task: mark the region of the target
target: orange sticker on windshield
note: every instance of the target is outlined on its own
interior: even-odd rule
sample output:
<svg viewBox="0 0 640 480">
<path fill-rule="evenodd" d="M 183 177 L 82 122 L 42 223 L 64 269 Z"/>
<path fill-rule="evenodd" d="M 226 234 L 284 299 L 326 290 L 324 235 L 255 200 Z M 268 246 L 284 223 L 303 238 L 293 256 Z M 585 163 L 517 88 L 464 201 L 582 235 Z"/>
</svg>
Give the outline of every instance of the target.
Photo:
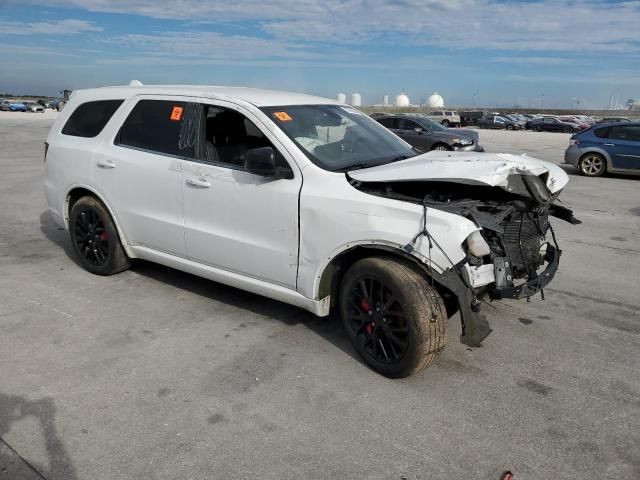
<svg viewBox="0 0 640 480">
<path fill-rule="evenodd" d="M 274 112 L 274 115 L 278 120 L 283 121 L 291 121 L 292 119 L 292 117 L 286 112 Z"/>
<path fill-rule="evenodd" d="M 182 117 L 183 111 L 183 107 L 178 106 L 174 106 L 170 116 L 170 119 L 174 121 L 180 121 Z"/>
</svg>

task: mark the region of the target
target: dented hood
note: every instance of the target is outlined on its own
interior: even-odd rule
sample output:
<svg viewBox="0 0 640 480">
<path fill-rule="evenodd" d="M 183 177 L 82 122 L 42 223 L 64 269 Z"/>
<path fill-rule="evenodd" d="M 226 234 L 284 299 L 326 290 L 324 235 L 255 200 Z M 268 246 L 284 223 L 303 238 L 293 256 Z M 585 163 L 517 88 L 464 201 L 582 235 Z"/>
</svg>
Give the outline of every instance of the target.
<svg viewBox="0 0 640 480">
<path fill-rule="evenodd" d="M 452 152 L 432 151 L 408 159 L 392 163 L 348 172 L 349 177 L 362 182 L 437 181 L 449 182 L 472 185 L 483 185 L 507 188 L 509 175 L 532 175 L 539 176 L 547 174 L 544 178 L 547 187 L 552 194 L 561 190 L 568 182 L 568 176 L 564 170 L 554 164 L 523 155 L 500 154 L 473 152 Z"/>
</svg>

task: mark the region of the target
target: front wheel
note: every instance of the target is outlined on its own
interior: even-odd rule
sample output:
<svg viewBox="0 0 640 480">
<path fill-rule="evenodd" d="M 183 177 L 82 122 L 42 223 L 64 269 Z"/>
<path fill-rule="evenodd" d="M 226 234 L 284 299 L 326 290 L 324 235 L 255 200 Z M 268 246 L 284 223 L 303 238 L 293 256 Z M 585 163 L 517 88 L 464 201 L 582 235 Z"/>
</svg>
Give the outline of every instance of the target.
<svg viewBox="0 0 640 480">
<path fill-rule="evenodd" d="M 431 150 L 440 151 L 451 151 L 452 149 L 451 147 L 445 144 L 435 144 L 431 149 Z"/>
<path fill-rule="evenodd" d="M 568 126 L 564 128 L 564 132 L 567 133 L 573 133 L 573 128 Z"/>
<path fill-rule="evenodd" d="M 99 275 L 110 275 L 120 272 L 129 268 L 131 261 L 124 251 L 117 231 L 109 213 L 102 203 L 93 197 L 86 196 L 79 199 L 72 207 L 69 218 L 69 229 L 72 243 L 81 264 L 89 272 Z"/>
<path fill-rule="evenodd" d="M 535 126 L 531 129 L 536 132 L 540 132 L 541 131 L 541 127 L 539 126 Z"/>
<path fill-rule="evenodd" d="M 514 130 L 514 126 L 512 125 L 507 125 L 506 130 Z"/>
<path fill-rule="evenodd" d="M 445 127 L 449 127 L 450 123 L 448 120 L 443 120 L 441 124 Z"/>
<path fill-rule="evenodd" d="M 407 265 L 387 258 L 369 257 L 358 261 L 347 271 L 341 285 L 340 298 L 340 309 L 345 329 L 358 353 L 369 366 L 383 375 L 392 378 L 403 378 L 419 372 L 428 366 L 439 356 L 446 343 L 446 312 L 442 299 L 435 289 L 428 284 L 425 277 Z"/>
</svg>

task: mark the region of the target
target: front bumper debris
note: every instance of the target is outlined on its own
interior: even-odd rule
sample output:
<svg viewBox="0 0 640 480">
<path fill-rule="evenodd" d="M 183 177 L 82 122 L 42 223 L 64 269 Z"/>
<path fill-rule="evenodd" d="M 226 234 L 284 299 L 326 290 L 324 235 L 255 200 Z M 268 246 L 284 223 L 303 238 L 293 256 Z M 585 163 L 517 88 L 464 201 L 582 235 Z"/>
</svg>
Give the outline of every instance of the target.
<svg viewBox="0 0 640 480">
<path fill-rule="evenodd" d="M 501 299 L 505 298 L 516 299 L 528 298 L 543 290 L 550 282 L 553 278 L 558 268 L 561 250 L 554 246 L 549 244 L 547 250 L 544 261 L 548 262 L 546 269 L 538 276 L 519 285 L 513 285 L 510 263 L 503 258 L 495 260 L 495 288 L 489 291 L 489 296 L 493 299 Z"/>
</svg>

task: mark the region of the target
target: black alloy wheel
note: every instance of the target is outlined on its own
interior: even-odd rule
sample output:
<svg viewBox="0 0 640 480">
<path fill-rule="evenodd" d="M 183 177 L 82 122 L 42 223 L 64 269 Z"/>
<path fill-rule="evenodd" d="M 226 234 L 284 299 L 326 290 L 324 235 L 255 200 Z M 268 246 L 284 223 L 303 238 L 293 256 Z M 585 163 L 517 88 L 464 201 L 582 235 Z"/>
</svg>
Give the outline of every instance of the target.
<svg viewBox="0 0 640 480">
<path fill-rule="evenodd" d="M 357 261 L 346 273 L 341 284 L 340 299 L 340 310 L 345 329 L 358 353 L 371 368 L 390 378 L 406 377 L 424 369 L 436 359 L 446 344 L 446 310 L 438 292 L 429 285 L 425 276 L 410 266 L 390 258 L 378 257 L 370 257 Z"/>
<path fill-rule="evenodd" d="M 94 274 L 103 275 L 111 275 L 129 268 L 131 261 L 127 256 L 123 248 L 116 228 L 108 211 L 100 201 L 93 197 L 86 196 L 77 200 L 72 207 L 69 216 L 69 230 L 72 243 L 82 267 Z"/>
<path fill-rule="evenodd" d="M 91 207 L 87 206 L 79 210 L 74 226 L 74 239 L 77 249 L 84 261 L 98 267 L 103 265 L 108 261 L 110 253 L 109 242 L 109 236 L 104 223 L 97 211 Z"/>
</svg>

